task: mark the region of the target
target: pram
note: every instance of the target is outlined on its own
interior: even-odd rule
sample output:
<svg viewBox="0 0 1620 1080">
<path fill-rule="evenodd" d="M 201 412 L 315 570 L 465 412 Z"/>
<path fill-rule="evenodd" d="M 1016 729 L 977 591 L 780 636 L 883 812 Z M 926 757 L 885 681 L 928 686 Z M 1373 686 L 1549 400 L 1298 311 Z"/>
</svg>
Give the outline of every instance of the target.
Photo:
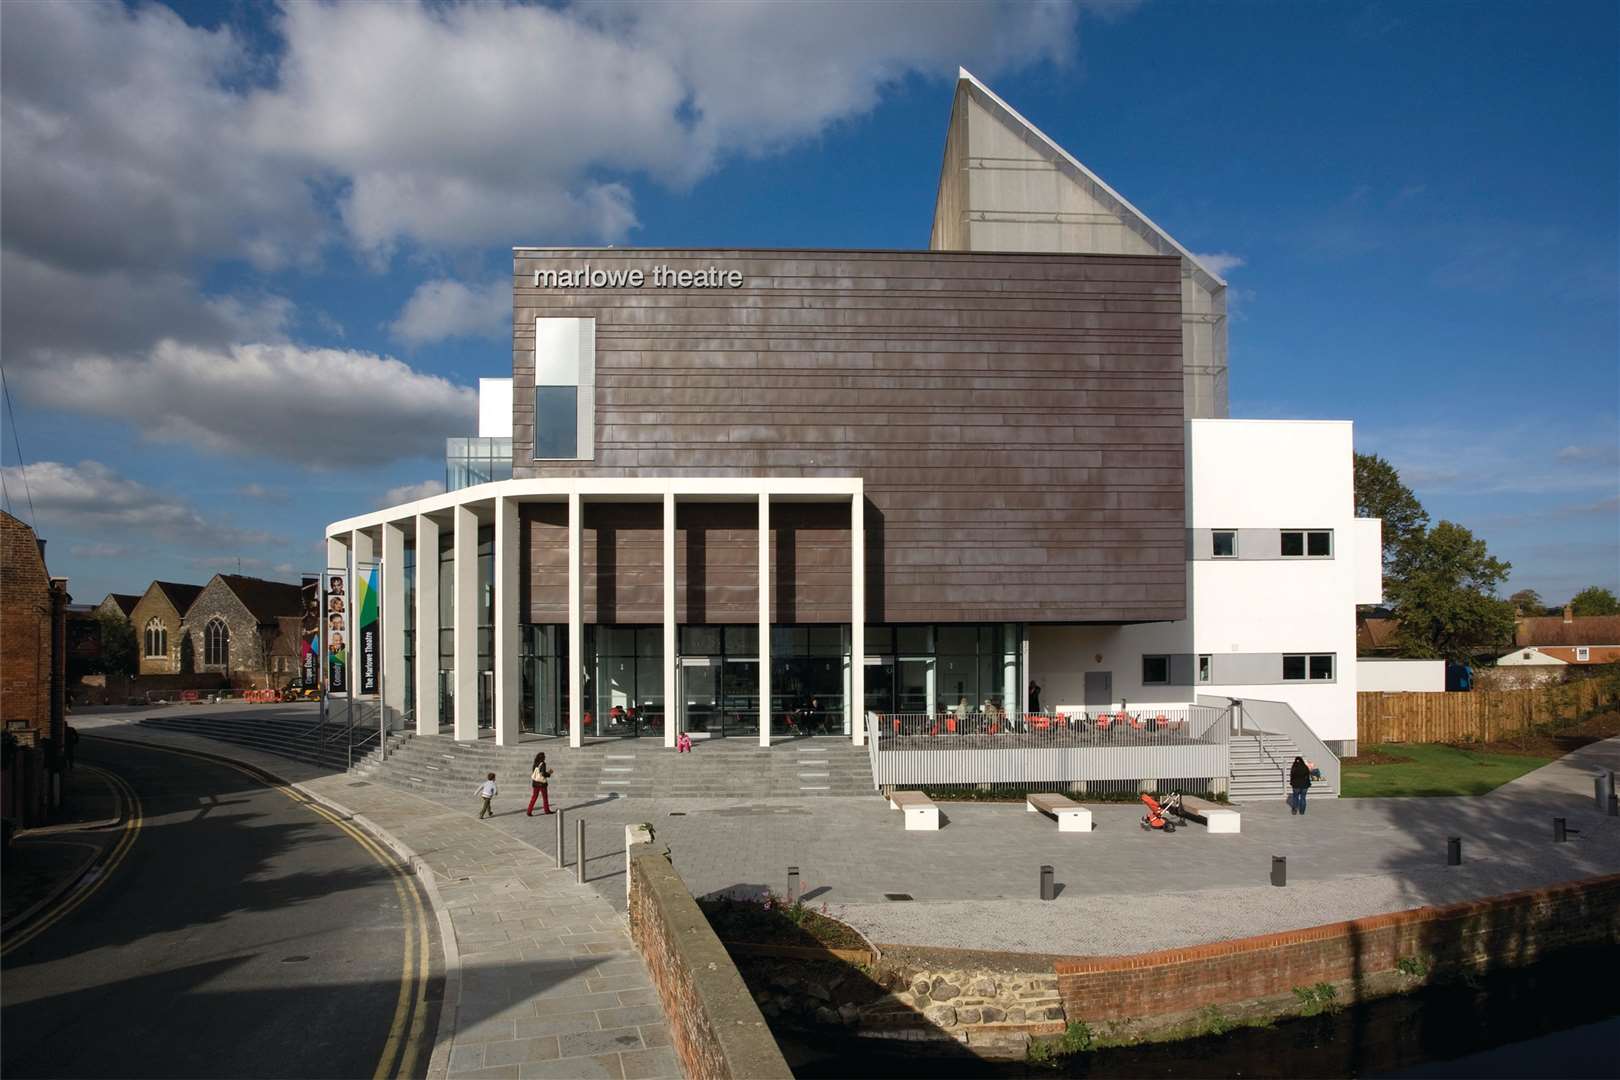
<svg viewBox="0 0 1620 1080">
<path fill-rule="evenodd" d="M 1173 791 L 1161 802 L 1149 793 L 1141 793 L 1140 798 L 1146 809 L 1141 821 L 1142 828 L 1149 831 L 1157 829 L 1167 833 L 1174 833 L 1177 824 L 1168 815 L 1180 812 L 1182 804 L 1179 791 Z"/>
</svg>

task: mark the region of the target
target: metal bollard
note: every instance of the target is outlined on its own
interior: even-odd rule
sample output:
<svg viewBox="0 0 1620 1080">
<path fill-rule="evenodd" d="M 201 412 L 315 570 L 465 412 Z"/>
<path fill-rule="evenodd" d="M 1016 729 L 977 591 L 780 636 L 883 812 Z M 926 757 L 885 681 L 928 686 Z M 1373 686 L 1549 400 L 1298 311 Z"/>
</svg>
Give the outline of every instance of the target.
<svg viewBox="0 0 1620 1080">
<path fill-rule="evenodd" d="M 1273 856 L 1271 862 L 1271 885 L 1283 888 L 1286 884 L 1286 857 L 1278 856 Z"/>
<path fill-rule="evenodd" d="M 1608 816 L 1615 817 L 1620 817 L 1620 793 L 1611 793 L 1609 797 L 1608 810 Z"/>
<path fill-rule="evenodd" d="M 576 821 L 576 879 L 578 883 L 585 884 L 586 878 L 585 820 L 579 817 Z"/>
<path fill-rule="evenodd" d="M 1042 864 L 1039 871 L 1039 892 L 1041 900 L 1046 901 L 1055 899 L 1054 868 L 1050 865 Z"/>
<path fill-rule="evenodd" d="M 560 808 L 556 813 L 556 867 L 560 869 L 566 866 L 564 813 Z"/>
<path fill-rule="evenodd" d="M 1566 819 L 1562 817 L 1555 817 L 1553 820 L 1553 839 L 1554 843 L 1563 843 L 1567 842 L 1567 828 Z"/>
<path fill-rule="evenodd" d="M 1447 842 L 1447 866 L 1456 866 L 1461 865 L 1461 840 L 1457 837 L 1450 837 Z"/>
<path fill-rule="evenodd" d="M 796 903 L 799 897 L 800 874 L 798 866 L 789 866 L 787 873 L 787 890 L 786 899 L 790 905 Z"/>
</svg>

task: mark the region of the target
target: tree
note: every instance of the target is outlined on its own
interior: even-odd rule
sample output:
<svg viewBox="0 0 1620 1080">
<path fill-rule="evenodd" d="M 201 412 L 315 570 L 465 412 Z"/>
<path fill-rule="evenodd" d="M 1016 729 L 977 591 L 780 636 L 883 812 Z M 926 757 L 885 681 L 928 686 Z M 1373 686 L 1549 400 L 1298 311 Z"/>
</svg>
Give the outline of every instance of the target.
<svg viewBox="0 0 1620 1080">
<path fill-rule="evenodd" d="M 1396 469 L 1385 459 L 1377 455 L 1356 453 L 1354 457 L 1354 507 L 1356 516 L 1382 518 L 1384 564 L 1387 573 L 1398 559 L 1401 549 L 1423 533 L 1429 524 L 1429 516 L 1413 492 L 1402 482 Z"/>
<path fill-rule="evenodd" d="M 98 666 L 101 674 L 120 675 L 133 675 L 137 673 L 138 659 L 136 633 L 127 618 L 107 612 L 97 614 L 101 636 L 101 651 Z"/>
<path fill-rule="evenodd" d="M 1620 600 L 1611 590 L 1597 586 L 1591 586 L 1576 594 L 1570 601 L 1574 616 L 1600 616 L 1620 614 Z"/>
<path fill-rule="evenodd" d="M 1513 604 L 1517 613 L 1522 616 L 1538 616 L 1544 614 L 1546 606 L 1540 595 L 1532 588 L 1521 589 L 1510 595 L 1509 602 Z"/>
<path fill-rule="evenodd" d="M 1515 615 L 1512 603 L 1494 595 L 1511 570 L 1511 565 L 1490 555 L 1484 541 L 1459 524 L 1443 520 L 1404 543 L 1394 570 L 1385 587 L 1400 623 L 1399 645 L 1402 656 L 1465 660 L 1481 647 L 1492 648 L 1512 642 Z"/>
</svg>

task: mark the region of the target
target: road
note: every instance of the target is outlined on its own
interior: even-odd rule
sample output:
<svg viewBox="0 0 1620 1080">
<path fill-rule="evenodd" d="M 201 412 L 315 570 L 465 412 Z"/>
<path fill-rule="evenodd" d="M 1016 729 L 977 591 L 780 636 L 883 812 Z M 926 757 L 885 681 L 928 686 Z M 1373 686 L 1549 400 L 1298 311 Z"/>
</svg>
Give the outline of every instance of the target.
<svg viewBox="0 0 1620 1080">
<path fill-rule="evenodd" d="M 123 836 L 83 887 L 0 943 L 4 991 L 0 1011 L 0 1073 L 12 1077 L 376 1077 L 425 1075 L 435 1025 L 443 964 L 436 926 L 414 878 L 364 833 L 263 777 L 223 762 L 86 736 L 78 759 L 116 777 L 125 803 Z"/>
</svg>

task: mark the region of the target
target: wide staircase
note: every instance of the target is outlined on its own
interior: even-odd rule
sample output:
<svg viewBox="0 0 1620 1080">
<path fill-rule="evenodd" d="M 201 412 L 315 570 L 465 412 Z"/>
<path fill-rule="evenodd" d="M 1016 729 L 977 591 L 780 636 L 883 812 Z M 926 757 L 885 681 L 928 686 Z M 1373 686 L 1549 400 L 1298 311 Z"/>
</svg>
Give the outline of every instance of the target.
<svg viewBox="0 0 1620 1080">
<path fill-rule="evenodd" d="M 1256 735 L 1233 735 L 1229 741 L 1230 777 L 1229 798 L 1234 802 L 1277 800 L 1285 798 L 1289 792 L 1288 775 L 1291 764 L 1299 752 L 1294 741 L 1288 736 L 1269 732 Z M 1310 797 L 1336 797 L 1337 793 L 1326 779 L 1312 782 Z"/>
<path fill-rule="evenodd" d="M 530 742 L 503 747 L 486 738 L 462 743 L 443 735 L 414 737 L 389 750 L 387 761 L 370 755 L 355 771 L 379 783 L 428 795 L 470 798 L 491 771 L 508 792 L 526 792 L 534 754 L 543 750 L 554 773 L 550 793 L 554 803 L 617 797 L 774 799 L 874 794 L 868 751 L 837 738 L 798 740 L 765 748 L 737 739 L 699 741 L 692 753 L 678 754 L 655 739 L 604 740 L 575 749 L 560 741 Z"/>
<path fill-rule="evenodd" d="M 243 746 L 336 771 L 346 770 L 351 765 L 350 734 L 345 724 L 321 724 L 318 714 L 307 708 L 279 708 L 274 705 L 264 705 L 251 710 L 214 711 L 205 705 L 181 712 L 143 718 L 138 721 L 141 726 L 196 735 Z M 353 761 L 358 766 L 380 751 L 374 731 L 372 739 L 353 750 Z M 389 750 L 392 754 L 407 741 L 406 735 L 390 735 Z M 354 737 L 360 740 L 365 733 L 357 732 Z"/>
</svg>

